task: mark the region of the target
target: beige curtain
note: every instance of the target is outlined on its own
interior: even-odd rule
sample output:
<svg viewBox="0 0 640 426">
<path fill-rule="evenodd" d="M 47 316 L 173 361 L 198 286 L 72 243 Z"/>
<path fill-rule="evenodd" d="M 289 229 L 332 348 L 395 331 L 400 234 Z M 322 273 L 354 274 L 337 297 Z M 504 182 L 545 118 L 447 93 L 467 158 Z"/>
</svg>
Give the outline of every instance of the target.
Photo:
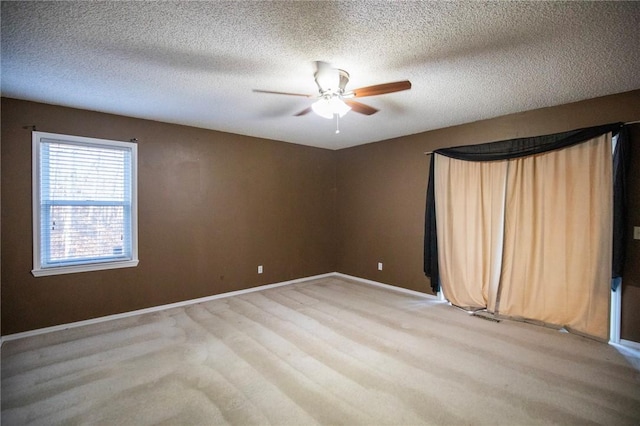
<svg viewBox="0 0 640 426">
<path fill-rule="evenodd" d="M 492 312 L 495 304 L 501 269 L 505 195 L 505 185 L 508 161 L 484 162 L 467 162 L 435 154 L 436 158 L 434 163 L 437 233 L 439 244 L 439 253 L 438 257 L 442 290 L 446 298 L 454 305 L 471 310 L 488 308 Z"/>
<path fill-rule="evenodd" d="M 609 294 L 612 242 L 612 180 L 611 133 L 572 147 L 524 158 L 491 162 L 469 162 L 436 155 L 434 165 L 437 230 L 441 287 L 445 296 L 452 304 L 469 309 L 486 309 L 499 315 L 563 326 L 572 331 L 603 339 L 608 337 Z"/>
<path fill-rule="evenodd" d="M 507 178 L 507 199 L 504 247 L 499 308 L 500 315 L 537 320 L 603 339 L 608 337 L 609 306 L 612 247 L 613 196 L 611 148 L 611 133 L 572 147 L 535 156 L 511 160 Z"/>
</svg>

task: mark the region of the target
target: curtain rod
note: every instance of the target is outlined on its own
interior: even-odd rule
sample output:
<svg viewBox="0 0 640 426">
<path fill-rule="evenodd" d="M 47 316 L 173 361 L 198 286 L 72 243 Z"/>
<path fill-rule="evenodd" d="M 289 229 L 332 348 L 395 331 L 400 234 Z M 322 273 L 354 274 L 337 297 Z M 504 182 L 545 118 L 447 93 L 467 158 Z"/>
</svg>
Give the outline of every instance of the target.
<svg viewBox="0 0 640 426">
<path fill-rule="evenodd" d="M 639 124 L 640 122 L 640 120 L 635 120 L 637 121 L 625 122 L 622 124 L 627 125 Z M 427 151 L 429 152 L 424 152 L 424 155 L 432 155 L 433 153 L 433 151 Z"/>
<path fill-rule="evenodd" d="M 37 125 L 27 125 L 21 127 L 26 130 L 30 130 L 34 132 L 37 131 L 36 126 Z M 130 138 L 129 141 L 133 143 L 137 143 L 139 141 L 138 139 L 134 137 L 135 138 Z"/>
</svg>

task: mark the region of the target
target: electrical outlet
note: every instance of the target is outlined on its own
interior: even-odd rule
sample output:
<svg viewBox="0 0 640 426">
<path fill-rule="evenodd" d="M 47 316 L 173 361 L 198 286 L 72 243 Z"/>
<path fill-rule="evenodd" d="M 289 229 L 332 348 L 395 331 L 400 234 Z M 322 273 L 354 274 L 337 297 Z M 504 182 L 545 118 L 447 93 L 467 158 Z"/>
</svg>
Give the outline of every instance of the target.
<svg viewBox="0 0 640 426">
<path fill-rule="evenodd" d="M 378 262 L 378 270 L 381 271 L 383 270 L 383 264 L 382 262 Z"/>
<path fill-rule="evenodd" d="M 636 240 L 640 240 L 640 226 L 635 226 L 634 229 L 634 234 L 633 238 Z"/>
<path fill-rule="evenodd" d="M 263 265 L 259 265 L 257 269 L 258 273 L 258 274 L 262 274 L 263 272 Z"/>
</svg>

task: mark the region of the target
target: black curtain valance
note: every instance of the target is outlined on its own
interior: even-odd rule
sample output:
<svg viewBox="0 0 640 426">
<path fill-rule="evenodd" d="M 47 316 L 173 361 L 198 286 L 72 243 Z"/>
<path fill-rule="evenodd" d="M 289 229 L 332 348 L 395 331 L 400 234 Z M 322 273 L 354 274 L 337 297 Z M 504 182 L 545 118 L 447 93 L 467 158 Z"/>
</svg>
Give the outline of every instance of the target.
<svg viewBox="0 0 640 426">
<path fill-rule="evenodd" d="M 439 149 L 435 150 L 431 158 L 425 218 L 424 263 L 424 271 L 431 281 L 431 287 L 434 293 L 439 292 L 438 248 L 437 243 L 434 186 L 434 169 L 435 153 L 456 159 L 468 161 L 493 161 L 524 157 L 564 148 L 584 142 L 609 132 L 619 137 L 614 154 L 614 212 L 613 263 L 612 278 L 621 277 L 624 260 L 624 233 L 625 221 L 626 178 L 628 143 L 628 133 L 623 123 L 613 123 L 604 125 L 574 130 L 566 132 L 540 136 L 514 139 L 481 144 Z"/>
</svg>

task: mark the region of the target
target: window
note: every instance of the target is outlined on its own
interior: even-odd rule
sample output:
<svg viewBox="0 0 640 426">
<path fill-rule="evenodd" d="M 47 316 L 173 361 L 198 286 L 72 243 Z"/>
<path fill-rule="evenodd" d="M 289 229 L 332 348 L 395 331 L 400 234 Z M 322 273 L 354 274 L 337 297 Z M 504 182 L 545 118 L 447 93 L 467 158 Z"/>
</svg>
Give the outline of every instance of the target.
<svg viewBox="0 0 640 426">
<path fill-rule="evenodd" d="M 138 262 L 137 253 L 137 144 L 40 132 L 32 132 L 33 164 L 33 276 L 40 276 L 137 266 Z"/>
</svg>

